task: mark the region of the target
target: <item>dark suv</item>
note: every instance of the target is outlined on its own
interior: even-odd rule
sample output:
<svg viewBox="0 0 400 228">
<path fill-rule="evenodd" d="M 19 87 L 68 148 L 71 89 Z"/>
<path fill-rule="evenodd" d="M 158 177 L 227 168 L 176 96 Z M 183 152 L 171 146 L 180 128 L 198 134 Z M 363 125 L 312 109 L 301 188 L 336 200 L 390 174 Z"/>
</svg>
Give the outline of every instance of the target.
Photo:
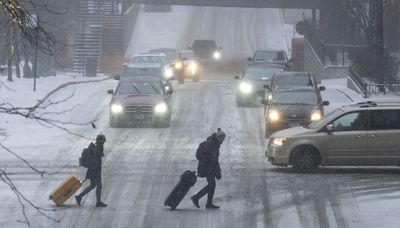
<svg viewBox="0 0 400 228">
<path fill-rule="evenodd" d="M 110 104 L 110 126 L 115 127 L 135 125 L 141 124 L 150 125 L 154 127 L 168 127 L 171 119 L 171 98 L 172 90 L 166 91 L 163 83 L 160 79 L 144 78 L 136 78 L 132 79 L 125 79 L 120 81 L 115 91 L 108 89 L 108 93 L 113 95 Z"/>
<path fill-rule="evenodd" d="M 192 49 L 195 56 L 198 57 L 203 60 L 212 60 L 217 61 L 221 59 L 221 50 L 222 48 L 217 46 L 216 42 L 213 40 L 195 40 L 192 45 Z"/>
<path fill-rule="evenodd" d="M 258 63 L 254 64 L 251 64 L 245 67 L 242 74 L 234 78 L 239 80 L 237 84 L 236 96 L 237 106 L 243 106 L 253 104 L 259 104 L 264 95 L 264 86 L 270 84 L 270 81 L 275 73 L 280 72 L 284 70 L 282 65 L 278 64 L 264 63 Z"/>
<path fill-rule="evenodd" d="M 294 88 L 281 90 L 274 90 L 267 100 L 262 101 L 266 105 L 265 110 L 265 137 L 268 138 L 273 133 L 277 131 L 293 127 L 309 124 L 314 121 L 320 120 L 324 114 L 323 106 L 329 105 L 329 101 L 322 101 L 320 91 L 310 87 L 298 88 Z"/>
</svg>

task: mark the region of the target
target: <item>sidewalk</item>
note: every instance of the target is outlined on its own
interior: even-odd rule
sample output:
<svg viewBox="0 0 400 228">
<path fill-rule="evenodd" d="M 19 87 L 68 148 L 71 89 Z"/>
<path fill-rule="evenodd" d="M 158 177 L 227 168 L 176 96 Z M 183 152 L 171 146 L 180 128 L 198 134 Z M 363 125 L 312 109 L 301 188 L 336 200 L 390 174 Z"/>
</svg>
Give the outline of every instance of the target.
<svg viewBox="0 0 400 228">
<path fill-rule="evenodd" d="M 395 95 L 391 94 L 373 95 L 367 98 L 364 98 L 363 95 L 352 90 L 347 87 L 347 78 L 341 78 L 337 79 L 327 79 L 321 81 L 321 85 L 325 86 L 326 90 L 321 92 L 323 100 L 329 101 L 330 105 L 326 107 L 326 112 L 331 111 L 339 107 L 344 105 L 348 105 L 361 102 L 372 101 L 389 101 L 400 102 L 400 96 Z"/>
</svg>

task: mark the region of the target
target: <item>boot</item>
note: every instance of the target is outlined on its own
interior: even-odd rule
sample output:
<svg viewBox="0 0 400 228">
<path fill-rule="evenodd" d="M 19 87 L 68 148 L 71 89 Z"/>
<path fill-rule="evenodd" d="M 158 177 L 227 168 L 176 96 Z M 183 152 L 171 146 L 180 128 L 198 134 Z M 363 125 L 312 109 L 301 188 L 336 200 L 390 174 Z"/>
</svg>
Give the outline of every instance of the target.
<svg viewBox="0 0 400 228">
<path fill-rule="evenodd" d="M 104 203 L 100 201 L 99 201 L 96 203 L 96 207 L 105 207 L 108 205 Z"/>
<path fill-rule="evenodd" d="M 76 201 L 78 206 L 81 206 L 81 202 L 82 198 L 79 196 L 75 196 Z"/>
<path fill-rule="evenodd" d="M 206 209 L 219 209 L 220 207 L 216 205 L 215 205 L 212 203 L 207 203 L 206 205 Z"/>
<path fill-rule="evenodd" d="M 200 208 L 199 204 L 198 200 L 199 202 L 199 200 L 196 195 L 194 195 L 190 197 L 195 207 Z"/>
</svg>

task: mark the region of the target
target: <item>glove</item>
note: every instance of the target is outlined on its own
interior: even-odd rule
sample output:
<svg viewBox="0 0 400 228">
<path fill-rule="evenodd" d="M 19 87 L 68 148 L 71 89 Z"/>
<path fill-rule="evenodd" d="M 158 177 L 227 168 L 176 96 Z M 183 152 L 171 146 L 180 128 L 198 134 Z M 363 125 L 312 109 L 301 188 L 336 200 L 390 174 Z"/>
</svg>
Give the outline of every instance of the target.
<svg viewBox="0 0 400 228">
<path fill-rule="evenodd" d="M 216 178 L 218 180 L 222 179 L 221 178 L 221 173 L 219 173 L 221 172 L 217 173 Z"/>
</svg>

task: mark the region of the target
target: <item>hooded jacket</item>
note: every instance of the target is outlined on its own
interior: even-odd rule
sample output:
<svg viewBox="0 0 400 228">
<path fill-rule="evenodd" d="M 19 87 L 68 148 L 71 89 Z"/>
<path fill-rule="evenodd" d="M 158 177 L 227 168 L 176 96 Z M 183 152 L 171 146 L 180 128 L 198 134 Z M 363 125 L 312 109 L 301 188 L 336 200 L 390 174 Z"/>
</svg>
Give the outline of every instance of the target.
<svg viewBox="0 0 400 228">
<path fill-rule="evenodd" d="M 221 171 L 219 161 L 219 153 L 220 144 L 217 139 L 215 133 L 206 139 L 206 147 L 204 156 L 203 156 L 202 160 L 199 160 L 198 166 L 197 171 L 198 169 L 198 176 L 201 177 L 215 177 L 219 175 L 220 176 L 221 175 Z"/>
<path fill-rule="evenodd" d="M 102 146 L 95 144 L 91 143 L 88 148 L 93 154 L 91 156 L 91 164 L 90 168 L 88 168 L 86 175 L 86 179 L 97 178 L 101 178 L 102 162 L 102 158 L 104 157 L 103 148 Z"/>
</svg>

